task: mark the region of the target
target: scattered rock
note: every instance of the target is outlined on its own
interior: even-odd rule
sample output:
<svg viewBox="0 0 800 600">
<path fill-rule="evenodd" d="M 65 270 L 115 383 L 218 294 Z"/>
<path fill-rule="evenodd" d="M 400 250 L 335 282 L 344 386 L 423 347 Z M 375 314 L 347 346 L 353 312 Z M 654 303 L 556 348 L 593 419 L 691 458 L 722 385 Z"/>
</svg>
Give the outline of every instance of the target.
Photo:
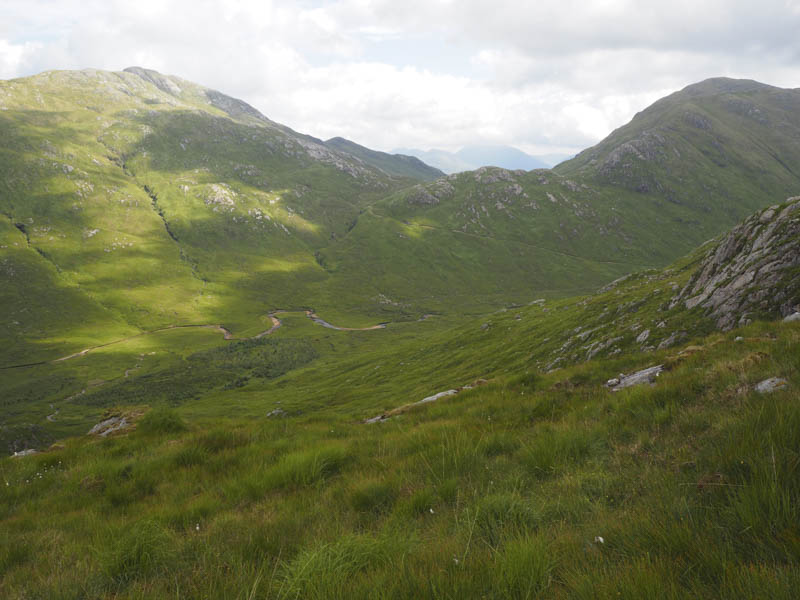
<svg viewBox="0 0 800 600">
<path fill-rule="evenodd" d="M 269 412 L 265 415 L 269 418 L 283 416 L 287 414 L 282 408 L 276 408 Z"/>
<path fill-rule="evenodd" d="M 37 454 L 39 452 L 35 449 L 25 449 L 23 450 L 14 452 L 13 457 L 16 458 Z"/>
<path fill-rule="evenodd" d="M 235 205 L 236 192 L 231 189 L 227 184 L 222 183 L 218 184 L 210 184 L 209 189 L 204 198 L 205 205 L 214 205 L 218 207 L 224 207 L 232 210 Z"/>
<path fill-rule="evenodd" d="M 618 378 L 609 379 L 605 385 L 613 391 L 617 391 L 632 386 L 644 384 L 653 384 L 658 376 L 664 369 L 663 365 L 657 365 L 633 373 L 629 375 L 620 374 Z"/>
<path fill-rule="evenodd" d="M 741 336 L 737 336 L 734 340 L 736 342 L 740 342 L 744 340 L 745 339 Z"/>
<path fill-rule="evenodd" d="M 788 383 L 785 379 L 774 377 L 762 381 L 754 386 L 755 391 L 762 394 L 769 393 L 783 389 L 787 387 Z"/>
<path fill-rule="evenodd" d="M 97 424 L 89 430 L 88 435 L 96 435 L 102 437 L 107 437 L 109 434 L 129 428 L 131 424 L 125 416 L 113 416 Z"/>
<path fill-rule="evenodd" d="M 648 338 L 650 334 L 650 330 L 646 329 L 641 333 L 637 336 L 636 341 L 638 343 L 644 343 Z"/>
<path fill-rule="evenodd" d="M 800 312 L 794 312 L 794 313 L 787 316 L 782 320 L 785 322 L 793 322 L 800 321 Z"/>
<path fill-rule="evenodd" d="M 459 392 L 475 388 L 488 383 L 486 379 L 479 379 L 471 383 L 457 388 L 447 390 L 424 398 L 416 402 L 402 406 L 363 421 L 364 424 L 371 424 L 378 423 L 405 412 L 414 407 L 424 404 L 434 402 L 440 399 L 458 394 Z"/>
<path fill-rule="evenodd" d="M 426 397 L 414 404 L 422 404 L 436 401 L 438 399 L 457 394 L 461 390 L 455 389 L 451 389 Z"/>
<path fill-rule="evenodd" d="M 677 332 L 673 332 L 669 337 L 665 339 L 658 345 L 658 349 L 664 349 L 668 348 L 672 346 L 679 341 L 687 337 L 687 333 L 684 331 L 679 331 Z"/>
</svg>

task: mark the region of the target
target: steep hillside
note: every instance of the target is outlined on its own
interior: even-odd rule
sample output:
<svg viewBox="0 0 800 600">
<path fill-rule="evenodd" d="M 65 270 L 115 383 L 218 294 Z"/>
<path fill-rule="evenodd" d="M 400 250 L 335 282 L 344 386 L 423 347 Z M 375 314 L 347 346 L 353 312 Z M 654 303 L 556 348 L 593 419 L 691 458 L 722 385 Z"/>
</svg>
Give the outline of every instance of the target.
<svg viewBox="0 0 800 600">
<path fill-rule="evenodd" d="M 737 228 L 698 249 L 666 269 L 643 271 L 629 275 L 588 296 L 552 300 L 541 298 L 475 318 L 432 317 L 418 321 L 390 323 L 385 329 L 343 332 L 319 327 L 301 313 L 278 313 L 281 327 L 256 340 L 224 340 L 219 332 L 203 329 L 175 329 L 134 338 L 65 360 L 25 368 L 0 370 L 0 385 L 6 392 L 0 426 L 0 442 L 16 451 L 83 430 L 108 407 L 165 403 L 203 412 L 208 401 L 223 413 L 232 405 L 252 415 L 278 407 L 285 411 L 343 410 L 363 418 L 406 404 L 411 397 L 509 373 L 547 372 L 595 359 L 658 363 L 671 349 L 692 339 L 762 319 L 780 319 L 800 310 L 800 281 L 797 270 L 800 263 L 800 200 L 795 198 L 757 214 Z M 276 365 L 256 357 L 275 343 Z M 316 360 L 305 360 L 309 353 L 293 345 L 299 338 L 309 343 Z"/>
<path fill-rule="evenodd" d="M 4 305 L 2 363 L 19 363 L 58 347 L 59 352 L 129 333 L 182 323 L 225 323 L 235 330 L 259 328 L 271 308 L 314 303 L 307 289 L 328 276 L 315 258 L 316 249 L 345 234 L 360 210 L 383 195 L 419 180 L 390 176 L 358 159 L 273 122 L 245 103 L 178 78 L 133 67 L 121 73 L 90 71 L 45 73 L 31 78 L 0 82 L 0 207 Z"/>
<path fill-rule="evenodd" d="M 41 420 L 64 431 L 81 418 L 105 423 L 36 454 L 0 459 L 0 525 L 7 536 L 0 550 L 1 592 L 10 597 L 184 597 L 367 598 L 412 598 L 524 597 L 571 598 L 793 598 L 800 583 L 800 480 L 797 475 L 800 440 L 800 365 L 797 268 L 800 252 L 800 200 L 795 198 L 761 212 L 665 270 L 637 273 L 587 297 L 533 303 L 456 326 L 431 320 L 348 334 L 318 327 L 303 315 L 288 316 L 275 336 L 223 345 L 188 337 L 168 343 L 185 354 L 171 357 L 157 339 L 140 339 L 126 349 L 102 349 L 71 362 L 35 367 L 41 390 L 58 388 L 58 368 L 98 379 L 137 359 L 137 369 L 49 407 L 40 398 Z M 722 288 L 736 331 L 724 332 L 714 306 L 690 301 L 698 296 L 713 299 Z M 746 285 L 727 285 L 751 271 L 765 294 L 756 299 Z M 651 377 L 631 377 L 645 368 Z"/>
</svg>

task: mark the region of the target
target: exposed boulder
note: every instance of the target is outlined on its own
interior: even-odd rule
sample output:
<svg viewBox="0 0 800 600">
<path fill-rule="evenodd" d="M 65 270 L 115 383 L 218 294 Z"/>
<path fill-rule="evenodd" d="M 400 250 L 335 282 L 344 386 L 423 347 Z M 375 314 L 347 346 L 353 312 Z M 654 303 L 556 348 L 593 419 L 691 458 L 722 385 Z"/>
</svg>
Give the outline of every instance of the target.
<svg viewBox="0 0 800 600">
<path fill-rule="evenodd" d="M 788 384 L 786 380 L 778 377 L 771 377 L 756 384 L 754 388 L 756 392 L 763 394 L 770 393 L 786 388 Z"/>
<path fill-rule="evenodd" d="M 800 298 L 800 196 L 789 199 L 785 205 L 776 205 L 752 216 L 734 229 L 711 249 L 690 281 L 672 302 L 672 306 L 684 301 L 686 308 L 703 307 L 720 330 L 729 330 L 738 325 L 747 324 L 753 316 L 786 316 L 796 312 Z"/>
<path fill-rule="evenodd" d="M 628 387 L 645 384 L 653 384 L 657 378 L 664 369 L 663 365 L 657 365 L 633 373 L 628 375 L 620 374 L 619 377 L 610 379 L 606 382 L 606 386 L 612 391 L 615 392 Z"/>
<path fill-rule="evenodd" d="M 39 453 L 36 449 L 24 449 L 24 450 L 13 452 L 15 453 L 11 456 L 17 458 L 18 458 L 27 456 Z"/>
<path fill-rule="evenodd" d="M 89 430 L 88 435 L 95 435 L 101 437 L 106 437 L 111 434 L 128 428 L 132 425 L 125 416 L 113 416 L 104 420 L 97 424 Z"/>
<path fill-rule="evenodd" d="M 669 336 L 658 344 L 658 348 L 659 350 L 668 348 L 674 345 L 678 342 L 686 338 L 688 334 L 684 331 L 676 331 Z"/>
<path fill-rule="evenodd" d="M 458 394 L 459 392 L 469 390 L 489 383 L 484 379 L 479 379 L 471 383 L 457 388 L 446 390 L 424 398 L 421 400 L 408 404 L 399 407 L 363 421 L 364 424 L 370 424 L 379 423 L 405 412 L 412 408 Z"/>
</svg>

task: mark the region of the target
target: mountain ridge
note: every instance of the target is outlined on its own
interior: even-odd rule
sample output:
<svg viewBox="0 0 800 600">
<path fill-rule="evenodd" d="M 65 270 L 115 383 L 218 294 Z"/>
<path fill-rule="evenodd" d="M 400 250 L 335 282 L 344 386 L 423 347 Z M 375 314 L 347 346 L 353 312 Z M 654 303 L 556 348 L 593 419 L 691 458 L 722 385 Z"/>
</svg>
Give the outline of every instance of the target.
<svg viewBox="0 0 800 600">
<path fill-rule="evenodd" d="M 415 156 L 404 154 L 391 154 L 372 150 L 342 137 L 334 137 L 324 142 L 326 146 L 349 153 L 360 158 L 369 164 L 383 170 L 392 175 L 411 177 L 425 181 L 436 179 L 445 175 L 442 171 L 425 163 Z"/>
</svg>

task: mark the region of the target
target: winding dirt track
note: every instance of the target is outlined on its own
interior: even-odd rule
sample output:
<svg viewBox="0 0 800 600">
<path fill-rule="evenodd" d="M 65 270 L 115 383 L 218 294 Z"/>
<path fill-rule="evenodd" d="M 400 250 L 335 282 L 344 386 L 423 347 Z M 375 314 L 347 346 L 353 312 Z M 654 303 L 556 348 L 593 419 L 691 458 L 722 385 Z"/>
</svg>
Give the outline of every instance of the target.
<svg viewBox="0 0 800 600">
<path fill-rule="evenodd" d="M 58 363 L 83 356 L 95 350 L 111 346 L 156 333 L 177 329 L 210 329 L 222 333 L 224 339 L 232 341 L 251 339 L 259 339 L 272 333 L 282 326 L 282 321 L 275 315 L 295 311 L 283 310 L 277 310 L 269 313 L 268 315 L 272 323 L 272 327 L 249 338 L 242 338 L 236 337 L 227 329 L 221 325 L 174 325 L 149 331 L 145 331 L 138 334 L 103 344 L 90 347 L 66 356 L 46 361 L 41 361 L 23 364 L 0 367 L 0 370 L 6 370 Z M 386 328 L 386 322 L 371 327 L 363 328 L 347 328 L 335 326 L 320 318 L 313 310 L 308 309 L 304 311 L 306 315 L 315 322 L 332 329 L 343 331 L 362 331 Z"/>
<path fill-rule="evenodd" d="M 365 331 L 386 328 L 387 323 L 382 323 L 373 326 L 362 328 L 351 328 L 334 326 L 318 316 L 313 310 L 306 310 L 305 313 L 311 320 L 327 328 L 342 331 Z"/>
</svg>

